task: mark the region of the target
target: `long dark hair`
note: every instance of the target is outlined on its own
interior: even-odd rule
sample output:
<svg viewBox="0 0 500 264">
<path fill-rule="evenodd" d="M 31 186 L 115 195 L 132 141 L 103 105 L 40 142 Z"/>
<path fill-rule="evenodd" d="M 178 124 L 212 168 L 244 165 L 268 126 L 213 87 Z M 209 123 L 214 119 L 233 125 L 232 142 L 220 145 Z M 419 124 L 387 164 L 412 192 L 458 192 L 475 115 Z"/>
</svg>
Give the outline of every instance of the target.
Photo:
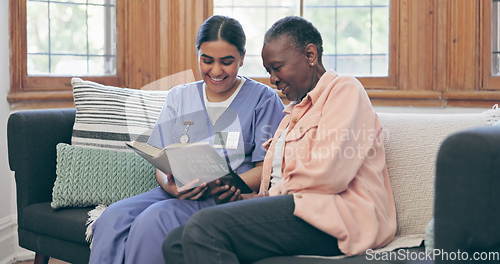
<svg viewBox="0 0 500 264">
<path fill-rule="evenodd" d="M 223 40 L 235 46 L 241 55 L 245 55 L 245 50 L 246 38 L 245 34 L 241 25 L 238 21 L 232 18 L 225 16 L 215 15 L 208 18 L 200 27 L 197 35 L 196 44 L 197 51 L 204 42 L 210 41 Z"/>
</svg>

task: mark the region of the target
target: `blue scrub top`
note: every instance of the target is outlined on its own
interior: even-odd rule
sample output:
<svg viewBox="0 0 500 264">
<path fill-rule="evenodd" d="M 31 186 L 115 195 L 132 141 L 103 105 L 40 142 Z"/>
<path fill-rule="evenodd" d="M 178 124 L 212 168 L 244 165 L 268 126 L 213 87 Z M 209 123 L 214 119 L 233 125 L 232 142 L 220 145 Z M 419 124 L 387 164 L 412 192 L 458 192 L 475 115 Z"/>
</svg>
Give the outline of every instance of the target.
<svg viewBox="0 0 500 264">
<path fill-rule="evenodd" d="M 172 88 L 168 94 L 162 111 L 148 141 L 149 144 L 160 148 L 180 142 L 180 137 L 186 133 L 189 137 L 189 143 L 200 142 L 207 142 L 212 145 L 217 141 L 215 132 L 239 132 L 239 142 L 236 148 L 226 149 L 232 167 L 235 172 L 240 174 L 254 167 L 254 163 L 263 161 L 265 154 L 262 143 L 272 137 L 284 115 L 282 102 L 276 92 L 267 86 L 248 78 L 243 77 L 245 81 L 239 92 L 226 110 L 212 126 L 205 105 L 203 95 L 203 81 L 186 84 Z M 224 157 L 223 149 L 216 148 L 220 155 Z"/>
</svg>

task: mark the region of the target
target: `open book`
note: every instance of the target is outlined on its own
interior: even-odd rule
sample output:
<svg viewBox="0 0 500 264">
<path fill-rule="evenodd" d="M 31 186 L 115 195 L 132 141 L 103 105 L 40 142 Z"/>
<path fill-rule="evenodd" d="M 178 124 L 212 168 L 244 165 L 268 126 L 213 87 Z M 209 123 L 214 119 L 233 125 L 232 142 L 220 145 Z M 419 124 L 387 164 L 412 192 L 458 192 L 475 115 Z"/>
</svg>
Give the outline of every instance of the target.
<svg viewBox="0 0 500 264">
<path fill-rule="evenodd" d="M 132 149 L 162 172 L 173 175 L 178 189 L 180 191 L 196 187 L 205 182 L 207 183 L 220 178 L 225 183 L 237 187 L 243 193 L 248 193 L 252 192 L 248 185 L 235 173 L 232 170 L 226 159 L 225 159 L 218 154 L 214 147 L 209 144 L 204 142 L 187 144 L 173 144 L 161 149 L 157 148 L 146 143 L 133 141 L 125 143 Z"/>
</svg>

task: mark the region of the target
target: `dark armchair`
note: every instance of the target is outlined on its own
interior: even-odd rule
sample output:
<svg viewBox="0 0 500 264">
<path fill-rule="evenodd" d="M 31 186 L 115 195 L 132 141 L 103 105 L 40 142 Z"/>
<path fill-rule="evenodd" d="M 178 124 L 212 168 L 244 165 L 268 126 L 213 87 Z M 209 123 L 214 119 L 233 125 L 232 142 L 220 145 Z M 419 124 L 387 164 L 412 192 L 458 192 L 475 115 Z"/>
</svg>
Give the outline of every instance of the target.
<svg viewBox="0 0 500 264">
<path fill-rule="evenodd" d="M 489 252 L 500 255 L 500 199 L 500 126 L 494 126 L 471 129 L 459 132 L 448 137 L 441 146 L 438 156 L 436 172 L 435 221 L 435 247 L 447 252 L 456 252 L 460 250 L 473 257 L 474 252 Z M 500 259 L 496 261 L 489 257 L 491 263 L 498 263 Z M 448 263 L 446 259 L 435 261 Z"/>
<path fill-rule="evenodd" d="M 47 263 L 49 256 L 73 263 L 88 263 L 89 246 L 84 237 L 86 216 L 88 208 L 54 210 L 49 206 L 52 199 L 52 188 L 55 180 L 56 144 L 61 142 L 70 143 L 75 114 L 75 109 L 61 109 L 59 110 L 37 110 L 16 112 L 11 115 L 8 122 L 8 149 L 10 169 L 15 172 L 17 197 L 18 231 L 19 245 L 36 253 L 35 263 Z"/>
</svg>

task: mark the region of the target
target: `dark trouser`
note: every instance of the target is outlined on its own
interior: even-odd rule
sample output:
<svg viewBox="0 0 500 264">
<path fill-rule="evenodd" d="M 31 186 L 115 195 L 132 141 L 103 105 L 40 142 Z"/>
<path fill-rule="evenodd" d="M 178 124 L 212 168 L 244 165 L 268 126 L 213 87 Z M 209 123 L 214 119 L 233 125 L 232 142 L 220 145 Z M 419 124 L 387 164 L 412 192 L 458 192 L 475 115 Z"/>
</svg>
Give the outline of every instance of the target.
<svg viewBox="0 0 500 264">
<path fill-rule="evenodd" d="M 163 252 L 167 264 L 182 263 L 250 263 L 267 257 L 297 255 L 318 255 L 331 256 L 341 254 L 335 238 L 317 229 L 293 215 L 294 203 L 292 194 L 284 196 L 266 197 L 235 202 L 204 209 L 193 215 L 186 225 L 173 230 L 168 236 L 163 245 Z"/>
</svg>

